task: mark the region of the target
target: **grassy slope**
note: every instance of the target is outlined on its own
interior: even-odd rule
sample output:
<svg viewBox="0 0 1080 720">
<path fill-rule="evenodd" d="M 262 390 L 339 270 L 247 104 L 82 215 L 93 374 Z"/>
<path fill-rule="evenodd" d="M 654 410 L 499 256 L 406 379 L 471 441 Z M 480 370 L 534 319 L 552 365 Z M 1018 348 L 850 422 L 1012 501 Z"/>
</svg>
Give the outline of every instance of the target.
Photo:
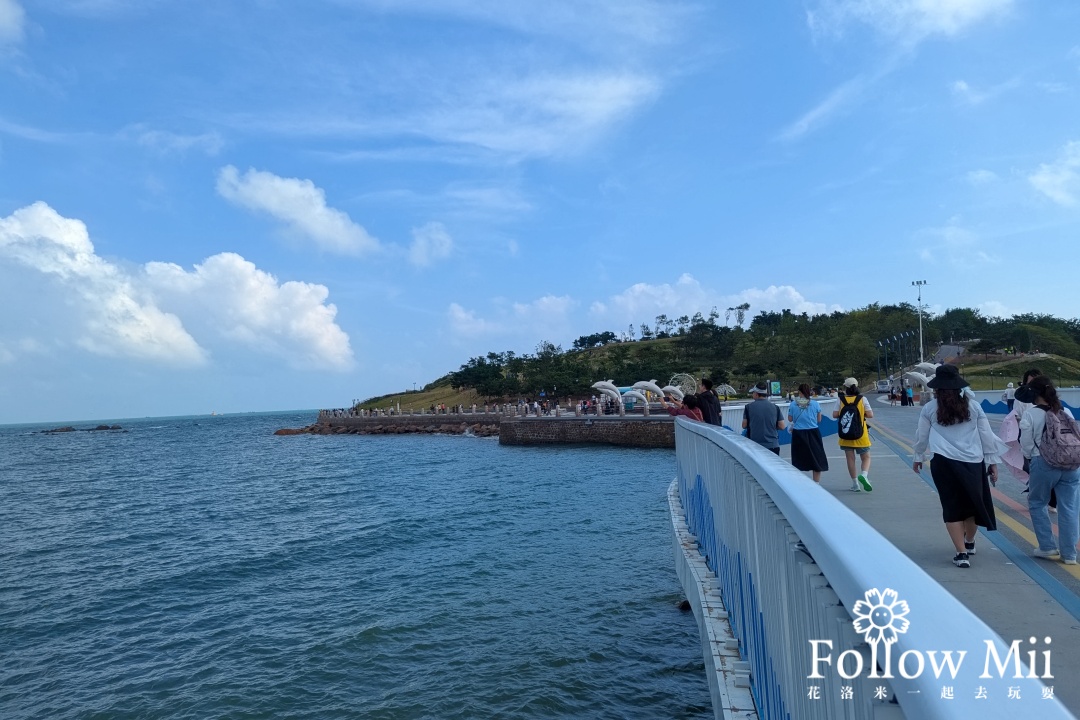
<svg viewBox="0 0 1080 720">
<path fill-rule="evenodd" d="M 460 404 L 469 407 L 475 403 L 482 406 L 483 400 L 473 390 L 457 391 L 450 387 L 449 382 L 446 378 L 442 378 L 418 391 L 410 391 L 403 393 L 385 395 L 363 401 L 358 407 L 364 409 L 370 409 L 396 407 L 399 403 L 402 411 L 427 409 L 432 405 L 444 404 L 450 407 Z"/>
<path fill-rule="evenodd" d="M 1004 389 L 1006 382 L 1012 382 L 1018 386 L 1023 375 L 1028 369 L 1037 368 L 1059 386 L 1068 386 L 1080 384 L 1080 361 L 1060 356 L 1047 354 L 1014 357 L 1005 357 L 990 355 L 965 355 L 955 360 L 955 364 L 962 365 L 963 375 L 976 390 Z"/>
<path fill-rule="evenodd" d="M 473 390 L 457 391 L 450 387 L 448 375 L 435 380 L 420 391 L 410 391 L 374 397 L 361 402 L 357 407 L 363 409 L 386 408 L 400 404 L 402 410 L 428 408 L 433 404 L 437 405 L 443 403 L 451 407 L 459 404 L 468 407 L 475 403 L 482 406 L 484 399 Z M 632 357 L 642 347 L 654 347 L 674 343 L 678 338 L 670 337 L 642 342 L 614 344 L 593 348 L 582 351 L 595 360 L 603 359 L 616 347 L 626 347 Z M 598 377 L 597 380 L 607 379 Z"/>
</svg>

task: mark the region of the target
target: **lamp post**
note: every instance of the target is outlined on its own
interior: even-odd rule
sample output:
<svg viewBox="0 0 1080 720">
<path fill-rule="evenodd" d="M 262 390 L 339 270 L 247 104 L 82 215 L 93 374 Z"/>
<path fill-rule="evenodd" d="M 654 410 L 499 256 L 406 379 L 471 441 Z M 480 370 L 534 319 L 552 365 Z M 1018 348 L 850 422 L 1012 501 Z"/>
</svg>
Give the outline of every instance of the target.
<svg viewBox="0 0 1080 720">
<path fill-rule="evenodd" d="M 910 283 L 918 288 L 918 302 L 919 324 L 919 359 L 920 363 L 924 361 L 922 316 L 921 297 L 921 288 L 927 284 L 927 281 L 923 280 L 917 280 Z"/>
</svg>

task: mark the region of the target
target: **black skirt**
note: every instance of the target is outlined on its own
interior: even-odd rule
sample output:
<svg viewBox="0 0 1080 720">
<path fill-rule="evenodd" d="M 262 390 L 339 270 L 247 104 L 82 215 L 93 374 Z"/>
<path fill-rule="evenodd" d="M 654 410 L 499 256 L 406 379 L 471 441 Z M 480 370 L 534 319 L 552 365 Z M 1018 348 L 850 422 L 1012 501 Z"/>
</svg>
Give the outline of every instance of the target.
<svg viewBox="0 0 1080 720">
<path fill-rule="evenodd" d="M 942 504 L 943 519 L 946 523 L 963 521 L 969 518 L 974 518 L 976 524 L 989 530 L 996 530 L 996 518 L 985 463 L 981 462 L 974 463 L 955 460 L 936 453 L 931 459 L 930 470 Z"/>
<path fill-rule="evenodd" d="M 790 432 L 792 436 L 791 451 L 791 461 L 793 466 L 800 471 L 828 471 L 828 463 L 819 429 L 794 429 Z"/>
</svg>

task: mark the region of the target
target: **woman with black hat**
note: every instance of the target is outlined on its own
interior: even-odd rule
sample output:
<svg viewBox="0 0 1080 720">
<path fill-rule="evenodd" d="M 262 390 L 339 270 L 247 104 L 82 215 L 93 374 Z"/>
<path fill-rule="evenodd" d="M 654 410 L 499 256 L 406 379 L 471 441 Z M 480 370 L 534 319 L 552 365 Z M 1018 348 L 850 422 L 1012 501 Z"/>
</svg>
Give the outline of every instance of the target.
<svg viewBox="0 0 1080 720">
<path fill-rule="evenodd" d="M 935 391 L 935 399 L 926 404 L 921 411 L 914 448 L 913 469 L 918 474 L 927 456 L 931 456 L 930 469 L 941 502 L 944 522 L 956 552 L 952 563 L 961 568 L 970 568 L 970 559 L 975 553 L 975 537 L 978 525 L 990 530 L 996 529 L 996 519 L 989 484 L 997 482 L 997 466 L 1006 447 L 994 434 L 984 412 L 979 404 L 963 396 L 962 389 L 968 386 L 954 365 L 945 364 L 937 367 L 927 386 Z"/>
</svg>

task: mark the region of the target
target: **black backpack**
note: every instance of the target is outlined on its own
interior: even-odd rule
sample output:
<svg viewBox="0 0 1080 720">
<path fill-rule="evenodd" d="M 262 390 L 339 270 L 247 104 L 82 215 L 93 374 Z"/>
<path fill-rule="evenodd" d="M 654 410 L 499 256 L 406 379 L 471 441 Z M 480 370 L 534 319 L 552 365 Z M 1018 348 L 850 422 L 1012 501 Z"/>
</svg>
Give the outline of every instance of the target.
<svg viewBox="0 0 1080 720">
<path fill-rule="evenodd" d="M 838 435 L 840 439 L 853 441 L 861 439 L 865 431 L 864 425 L 859 408 L 863 398 L 859 393 L 851 403 L 845 402 L 845 396 L 841 395 L 839 399 L 842 406 L 838 416 Z"/>
</svg>

